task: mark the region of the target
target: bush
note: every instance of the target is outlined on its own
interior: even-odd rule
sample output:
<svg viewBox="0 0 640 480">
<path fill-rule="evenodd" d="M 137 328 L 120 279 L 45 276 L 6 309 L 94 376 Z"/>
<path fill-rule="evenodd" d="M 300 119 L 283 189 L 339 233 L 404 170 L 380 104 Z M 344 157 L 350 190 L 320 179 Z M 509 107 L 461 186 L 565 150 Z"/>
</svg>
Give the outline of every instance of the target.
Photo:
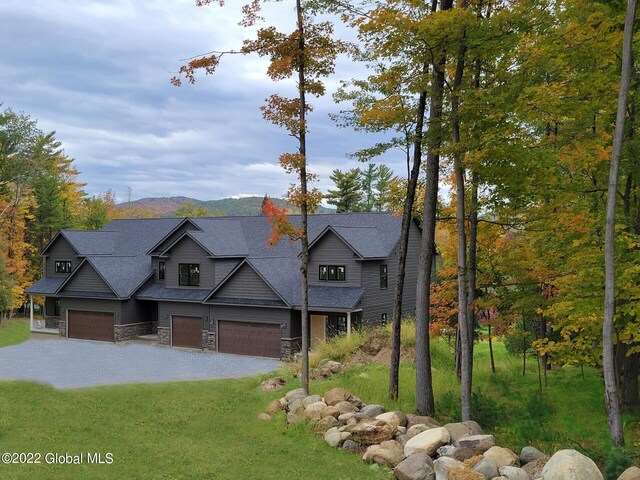
<svg viewBox="0 0 640 480">
<path fill-rule="evenodd" d="M 632 465 L 631 457 L 628 452 L 622 449 L 612 449 L 608 454 L 605 460 L 604 471 L 605 480 L 615 480 L 627 469 Z"/>
<path fill-rule="evenodd" d="M 339 335 L 332 337 L 316 346 L 310 357 L 310 367 L 315 369 L 322 360 L 328 359 L 341 362 L 348 358 L 361 346 L 365 343 L 369 335 L 369 331 L 363 329 L 353 330 L 349 338 L 345 335 Z"/>
<path fill-rule="evenodd" d="M 513 427 L 519 444 L 526 445 L 541 442 L 550 442 L 554 440 L 553 429 L 544 423 L 553 417 L 553 407 L 546 397 L 538 392 L 529 397 L 525 402 L 521 410 L 513 411 L 517 418 Z"/>
</svg>

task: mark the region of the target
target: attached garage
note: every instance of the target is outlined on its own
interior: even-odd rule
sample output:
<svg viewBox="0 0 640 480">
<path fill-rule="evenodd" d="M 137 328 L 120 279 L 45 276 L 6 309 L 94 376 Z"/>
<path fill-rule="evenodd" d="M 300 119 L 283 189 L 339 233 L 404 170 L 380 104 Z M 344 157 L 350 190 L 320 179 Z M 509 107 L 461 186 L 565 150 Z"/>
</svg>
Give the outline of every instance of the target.
<svg viewBox="0 0 640 480">
<path fill-rule="evenodd" d="M 281 329 L 280 324 L 271 324 L 229 321 L 218 321 L 218 351 L 222 353 L 227 353 L 278 358 L 281 356 Z"/>
<path fill-rule="evenodd" d="M 114 342 L 114 312 L 108 312 L 88 311 L 74 310 L 68 310 L 68 315 L 67 332 L 69 338 L 84 339 Z"/>
<path fill-rule="evenodd" d="M 202 317 L 190 316 L 181 316 L 173 315 L 171 322 L 171 336 L 172 340 L 171 345 L 177 347 L 197 348 L 201 349 L 203 346 L 202 334 L 203 328 L 203 321 Z"/>
</svg>

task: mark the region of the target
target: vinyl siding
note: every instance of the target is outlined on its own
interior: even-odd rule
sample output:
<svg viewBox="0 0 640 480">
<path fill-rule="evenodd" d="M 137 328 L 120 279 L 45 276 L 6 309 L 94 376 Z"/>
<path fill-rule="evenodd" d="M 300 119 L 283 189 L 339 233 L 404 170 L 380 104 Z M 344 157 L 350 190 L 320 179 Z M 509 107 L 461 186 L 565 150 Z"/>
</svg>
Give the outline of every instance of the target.
<svg viewBox="0 0 640 480">
<path fill-rule="evenodd" d="M 221 281 L 225 279 L 230 272 L 239 264 L 240 260 L 236 259 L 216 259 L 214 262 L 214 282 L 217 286 Z"/>
<path fill-rule="evenodd" d="M 208 253 L 199 245 L 190 238 L 186 237 L 171 249 L 170 253 L 170 257 L 165 259 L 165 283 L 168 288 L 213 288 L 214 284 L 214 261 L 208 257 Z M 180 263 L 196 263 L 200 265 L 200 285 L 197 287 L 189 287 L 179 286 L 178 281 L 178 269 Z"/>
<path fill-rule="evenodd" d="M 82 259 L 76 257 L 76 253 L 67 240 L 60 234 L 52 246 L 49 249 L 48 256 L 46 257 L 45 268 L 46 272 L 45 275 L 51 277 L 65 277 L 69 274 L 55 274 L 55 261 L 72 261 L 72 271 L 81 263 Z"/>
<path fill-rule="evenodd" d="M 207 305 L 192 303 L 166 302 L 158 302 L 158 326 L 163 327 L 170 327 L 170 320 L 172 315 L 188 316 L 203 317 L 203 322 L 209 320 L 209 308 Z"/>
<path fill-rule="evenodd" d="M 248 307 L 237 307 L 212 305 L 210 308 L 210 319 L 214 321 L 213 324 L 219 320 L 261 323 L 280 324 L 285 326 L 281 330 L 282 338 L 289 338 L 291 321 L 291 312 L 289 309 Z"/>
<path fill-rule="evenodd" d="M 55 310 L 55 302 L 57 298 L 58 297 L 46 297 L 45 300 L 44 310 L 44 314 L 47 316 L 54 316 Z"/>
<path fill-rule="evenodd" d="M 62 292 L 75 291 L 100 292 L 114 294 L 110 288 L 89 263 L 84 263 L 64 287 Z"/>
<path fill-rule="evenodd" d="M 119 322 L 117 318 L 116 323 L 122 325 L 138 323 L 151 321 L 151 307 L 148 302 L 144 302 L 132 299 L 130 299 L 121 303 L 121 314 Z"/>
<path fill-rule="evenodd" d="M 61 298 L 61 319 L 67 319 L 67 310 L 99 311 L 97 312 L 113 312 L 115 315 L 116 323 L 118 323 L 121 315 L 121 306 L 122 302 L 117 300 L 91 299 Z"/>
<path fill-rule="evenodd" d="M 314 245 L 310 252 L 309 273 L 309 284 L 316 285 L 336 285 L 361 286 L 362 282 L 361 269 L 359 262 L 355 261 L 355 252 L 338 237 L 333 232 L 329 231 Z M 319 281 L 319 265 L 345 265 L 346 269 L 346 281 L 342 282 L 335 281 Z"/>
<path fill-rule="evenodd" d="M 213 298 L 242 298 L 266 300 L 281 300 L 270 286 L 259 276 L 251 266 L 244 264 L 229 278 L 215 294 Z"/>
</svg>

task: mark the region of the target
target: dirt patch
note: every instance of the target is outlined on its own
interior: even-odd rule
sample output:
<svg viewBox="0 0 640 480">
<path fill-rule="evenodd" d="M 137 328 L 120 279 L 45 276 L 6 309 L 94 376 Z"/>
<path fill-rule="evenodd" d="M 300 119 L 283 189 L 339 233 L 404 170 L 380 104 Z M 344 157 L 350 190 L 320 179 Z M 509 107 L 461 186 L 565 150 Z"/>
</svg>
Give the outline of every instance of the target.
<svg viewBox="0 0 640 480">
<path fill-rule="evenodd" d="M 384 332 L 378 329 L 372 332 L 370 336 L 364 344 L 354 352 L 350 359 L 344 363 L 349 366 L 361 365 L 372 362 L 386 365 L 390 365 L 391 355 L 390 340 Z M 413 349 L 407 350 L 402 349 L 401 352 L 400 362 L 407 362 L 414 361 L 415 357 L 415 353 Z"/>
</svg>

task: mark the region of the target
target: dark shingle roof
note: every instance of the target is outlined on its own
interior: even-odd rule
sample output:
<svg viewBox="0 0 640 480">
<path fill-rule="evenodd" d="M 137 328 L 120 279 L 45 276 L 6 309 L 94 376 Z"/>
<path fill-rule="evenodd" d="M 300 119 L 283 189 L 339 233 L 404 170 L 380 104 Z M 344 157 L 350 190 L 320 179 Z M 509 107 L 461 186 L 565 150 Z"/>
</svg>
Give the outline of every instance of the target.
<svg viewBox="0 0 640 480">
<path fill-rule="evenodd" d="M 149 257 L 145 256 L 88 256 L 87 260 L 104 279 L 108 284 L 120 298 L 129 298 L 140 286 L 144 282 L 152 275 L 151 261 Z"/>
<path fill-rule="evenodd" d="M 151 300 L 159 300 L 201 302 L 207 297 L 211 290 L 176 288 L 167 288 L 163 283 L 151 283 L 142 287 L 134 297 L 138 299 Z"/>
<path fill-rule="evenodd" d="M 59 288 L 66 279 L 66 277 L 44 277 L 25 289 L 25 293 L 33 295 L 54 295 Z"/>
<path fill-rule="evenodd" d="M 309 286 L 309 308 L 317 308 L 315 309 L 326 308 L 352 309 L 357 306 L 365 291 L 365 287 L 347 287 Z M 300 306 L 301 302 L 297 301 L 295 305 Z M 298 294 L 298 301 L 300 296 Z"/>
</svg>

